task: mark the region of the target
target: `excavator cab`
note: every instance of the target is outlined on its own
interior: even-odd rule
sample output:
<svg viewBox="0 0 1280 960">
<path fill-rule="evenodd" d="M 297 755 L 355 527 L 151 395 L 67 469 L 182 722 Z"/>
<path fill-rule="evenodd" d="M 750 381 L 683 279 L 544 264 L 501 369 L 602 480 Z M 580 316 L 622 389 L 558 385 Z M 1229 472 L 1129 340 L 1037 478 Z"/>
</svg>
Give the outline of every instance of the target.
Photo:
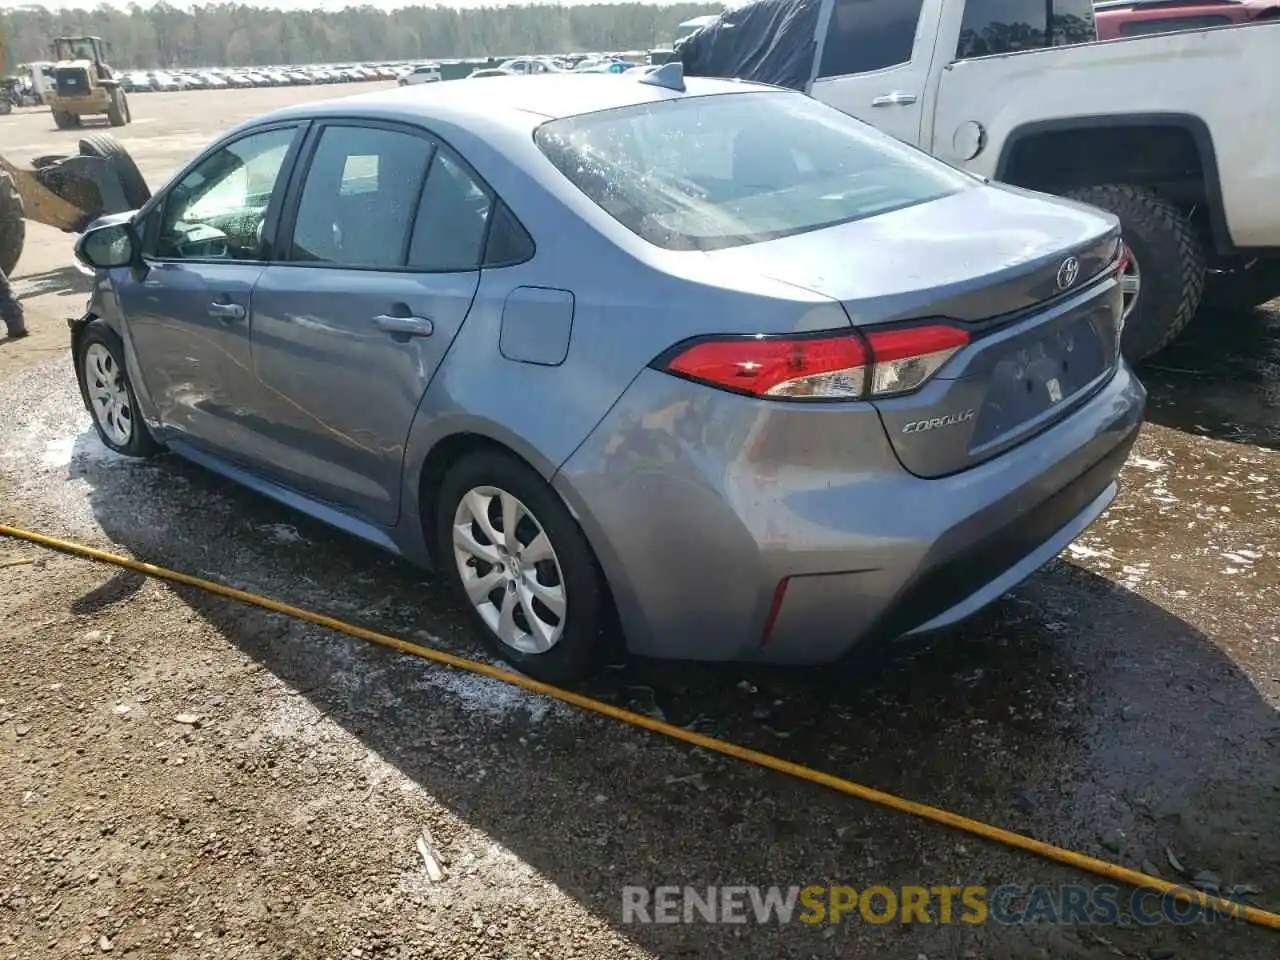
<svg viewBox="0 0 1280 960">
<path fill-rule="evenodd" d="M 92 61 L 96 64 L 105 63 L 104 44 L 100 37 L 66 37 L 58 38 L 54 44 L 55 59 L 59 61 L 84 60 Z"/>
<path fill-rule="evenodd" d="M 129 122 L 131 117 L 125 93 L 105 59 L 105 45 L 99 36 L 58 37 L 52 46 L 57 61 L 54 66 L 54 88 L 46 97 L 58 130 L 81 126 L 83 117 L 98 114 L 105 114 L 111 126 L 122 126 Z"/>
</svg>

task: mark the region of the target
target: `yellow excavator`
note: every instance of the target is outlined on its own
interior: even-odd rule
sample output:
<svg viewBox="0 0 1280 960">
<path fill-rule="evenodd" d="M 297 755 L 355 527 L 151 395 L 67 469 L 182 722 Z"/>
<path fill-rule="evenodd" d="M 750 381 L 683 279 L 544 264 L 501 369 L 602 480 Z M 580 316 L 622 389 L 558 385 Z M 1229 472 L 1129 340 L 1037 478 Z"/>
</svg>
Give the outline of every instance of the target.
<svg viewBox="0 0 1280 960">
<path fill-rule="evenodd" d="M 25 241 L 27 220 L 49 225 L 68 233 L 78 233 L 99 217 L 140 207 L 151 197 L 150 189 L 132 157 L 116 139 L 103 133 L 80 138 L 76 155 L 49 155 L 37 157 L 28 162 L 17 162 L 0 153 L 0 271 L 11 276 L 21 256 Z M 4 75 L 8 60 L 5 52 L 3 26 L 0 20 L 0 76 Z"/>
</svg>

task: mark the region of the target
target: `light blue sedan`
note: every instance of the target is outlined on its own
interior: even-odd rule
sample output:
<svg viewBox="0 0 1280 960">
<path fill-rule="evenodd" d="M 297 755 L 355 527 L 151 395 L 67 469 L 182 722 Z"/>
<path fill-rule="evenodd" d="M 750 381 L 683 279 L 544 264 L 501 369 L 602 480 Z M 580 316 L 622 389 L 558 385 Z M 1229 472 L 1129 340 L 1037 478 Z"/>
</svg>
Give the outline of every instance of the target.
<svg viewBox="0 0 1280 960">
<path fill-rule="evenodd" d="M 141 210 L 94 226 L 79 241 L 77 255 L 98 272 L 88 311 L 72 325 L 73 357 L 87 407 L 105 445 L 128 456 L 170 451 L 414 562 L 447 570 L 491 650 L 531 675 L 564 682 L 595 666 L 612 623 L 632 652 L 670 657 L 828 663 L 858 644 L 949 625 L 991 601 L 1053 557 L 1106 509 L 1142 416 L 1145 392 L 1119 355 L 1123 250 L 1115 218 L 1087 206 L 978 181 L 801 94 L 738 82 L 684 79 L 672 65 L 614 83 L 566 73 L 418 86 L 281 110 L 232 130 L 192 161 Z"/>
</svg>

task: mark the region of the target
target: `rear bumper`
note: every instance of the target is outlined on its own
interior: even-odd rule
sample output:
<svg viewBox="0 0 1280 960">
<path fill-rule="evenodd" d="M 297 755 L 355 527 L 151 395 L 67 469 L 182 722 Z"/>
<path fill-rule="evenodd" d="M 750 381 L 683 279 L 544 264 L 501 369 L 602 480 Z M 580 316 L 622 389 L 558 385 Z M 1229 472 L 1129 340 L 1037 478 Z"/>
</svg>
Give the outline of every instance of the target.
<svg viewBox="0 0 1280 960">
<path fill-rule="evenodd" d="M 557 488 L 578 514 L 613 588 L 630 650 L 662 657 L 816 663 L 837 661 L 857 644 L 943 627 L 977 611 L 1048 562 L 1105 510 L 1117 493 L 1116 478 L 1138 433 L 1146 391 L 1124 364 L 1092 398 L 1050 429 L 1005 453 L 961 473 L 933 480 L 912 476 L 898 464 L 877 417 L 849 410 L 801 414 L 700 388 L 648 371 L 556 477 Z"/>
</svg>

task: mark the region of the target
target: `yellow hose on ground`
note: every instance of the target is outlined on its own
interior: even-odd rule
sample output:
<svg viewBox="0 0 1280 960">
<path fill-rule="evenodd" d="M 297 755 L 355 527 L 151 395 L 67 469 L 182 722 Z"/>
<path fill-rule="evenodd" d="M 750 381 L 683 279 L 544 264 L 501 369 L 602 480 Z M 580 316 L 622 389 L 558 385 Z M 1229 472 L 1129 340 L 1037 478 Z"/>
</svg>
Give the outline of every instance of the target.
<svg viewBox="0 0 1280 960">
<path fill-rule="evenodd" d="M 218 583 L 46 535 L 0 524 L 0 535 L 33 543 L 53 550 L 109 564 L 168 581 L 183 584 L 333 630 L 378 645 L 488 677 L 696 746 L 841 792 L 861 800 L 938 823 L 1124 884 L 1154 889 L 1182 901 L 1241 918 L 1255 925 L 1280 930 L 1280 914 L 1216 897 L 1132 869 L 1000 828 L 933 806 L 919 803 L 782 759 L 769 754 L 682 728 L 516 673 L 426 647 Z"/>
</svg>

